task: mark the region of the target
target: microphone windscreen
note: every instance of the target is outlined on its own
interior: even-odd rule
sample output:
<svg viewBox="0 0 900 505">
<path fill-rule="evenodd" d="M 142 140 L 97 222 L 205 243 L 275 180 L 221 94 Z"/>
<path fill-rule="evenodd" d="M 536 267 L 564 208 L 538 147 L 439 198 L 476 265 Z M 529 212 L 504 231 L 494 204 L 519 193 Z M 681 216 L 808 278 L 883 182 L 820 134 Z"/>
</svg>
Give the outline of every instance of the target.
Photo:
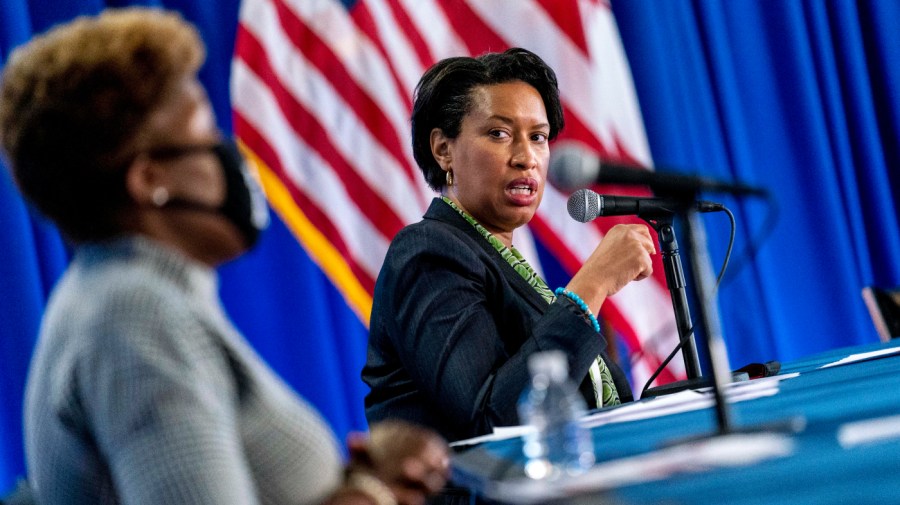
<svg viewBox="0 0 900 505">
<path fill-rule="evenodd" d="M 569 214 L 574 220 L 584 223 L 588 222 L 596 218 L 600 214 L 599 204 L 599 200 L 594 192 L 588 189 L 581 189 L 574 192 L 569 198 L 567 202 L 567 209 Z"/>
<path fill-rule="evenodd" d="M 548 170 L 548 179 L 556 188 L 566 191 L 587 187 L 596 181 L 600 166 L 598 157 L 592 151 L 574 142 L 566 142 L 552 148 Z"/>
</svg>

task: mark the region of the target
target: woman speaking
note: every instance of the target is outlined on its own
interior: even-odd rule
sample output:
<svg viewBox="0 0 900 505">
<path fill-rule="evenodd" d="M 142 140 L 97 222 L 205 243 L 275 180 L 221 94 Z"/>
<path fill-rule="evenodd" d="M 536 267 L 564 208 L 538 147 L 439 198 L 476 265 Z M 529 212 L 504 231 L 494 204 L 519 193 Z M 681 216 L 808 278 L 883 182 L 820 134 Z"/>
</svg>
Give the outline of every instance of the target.
<svg viewBox="0 0 900 505">
<path fill-rule="evenodd" d="M 393 239 L 376 284 L 367 360 L 362 376 L 371 389 L 365 403 L 369 423 L 396 416 L 433 427 L 451 441 L 491 432 L 494 426 L 517 424 L 516 401 L 529 379 L 526 363 L 530 354 L 551 349 L 564 350 L 568 356 L 570 373 L 592 408 L 632 400 L 631 389 L 621 370 L 605 353 L 606 343 L 595 317 L 606 298 L 632 281 L 648 277 L 652 272 L 651 256 L 656 247 L 645 225 L 619 225 L 612 228 L 567 286 L 552 291 L 514 247 L 514 230 L 530 222 L 542 200 L 550 151 L 549 142 L 557 136 L 564 123 L 555 74 L 537 55 L 518 47 L 504 52 L 442 60 L 427 71 L 417 86 L 412 119 L 413 154 L 428 184 L 442 195 L 432 202 L 422 221 L 405 228 Z"/>
</svg>

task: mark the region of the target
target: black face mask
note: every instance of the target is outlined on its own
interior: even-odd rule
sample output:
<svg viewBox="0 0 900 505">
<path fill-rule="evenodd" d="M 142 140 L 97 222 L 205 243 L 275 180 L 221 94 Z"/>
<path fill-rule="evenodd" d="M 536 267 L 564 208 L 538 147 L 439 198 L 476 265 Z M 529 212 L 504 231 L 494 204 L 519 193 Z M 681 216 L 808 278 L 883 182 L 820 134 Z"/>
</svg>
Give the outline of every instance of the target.
<svg viewBox="0 0 900 505">
<path fill-rule="evenodd" d="M 226 199 L 220 207 L 211 207 L 175 197 L 159 206 L 179 208 L 216 212 L 221 214 L 237 227 L 243 237 L 247 248 L 252 248 L 257 242 L 262 231 L 268 226 L 269 220 L 268 209 L 263 191 L 249 172 L 244 159 L 233 141 L 225 140 L 211 146 L 178 146 L 158 148 L 148 152 L 151 157 L 159 159 L 179 157 L 190 153 L 204 150 L 213 152 L 219 161 L 226 185 Z"/>
<path fill-rule="evenodd" d="M 269 222 L 269 215 L 264 193 L 248 170 L 244 159 L 233 141 L 227 140 L 214 145 L 212 149 L 219 160 L 226 180 L 226 197 L 224 203 L 218 210 L 234 224 L 240 231 L 244 238 L 248 248 L 252 248 L 258 241 L 261 231 L 267 227 Z"/>
</svg>

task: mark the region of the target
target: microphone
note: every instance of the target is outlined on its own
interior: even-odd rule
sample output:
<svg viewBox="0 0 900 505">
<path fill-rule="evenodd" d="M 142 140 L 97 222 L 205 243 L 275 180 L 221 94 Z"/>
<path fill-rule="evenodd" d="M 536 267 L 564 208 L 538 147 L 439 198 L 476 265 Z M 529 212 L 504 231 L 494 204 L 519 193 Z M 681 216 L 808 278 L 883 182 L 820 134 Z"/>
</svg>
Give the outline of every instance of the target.
<svg viewBox="0 0 900 505">
<path fill-rule="evenodd" d="M 652 171 L 639 166 L 610 163 L 601 160 L 592 152 L 569 142 L 552 150 L 548 171 L 548 180 L 559 189 L 570 190 L 586 187 L 594 183 L 648 186 L 658 194 L 675 195 L 691 194 L 703 191 L 742 195 L 769 196 L 766 189 L 738 183 L 731 183 L 698 176 Z"/>
<path fill-rule="evenodd" d="M 718 203 L 703 201 L 686 201 L 682 199 L 654 198 L 622 196 L 601 195 L 589 189 L 581 189 L 574 192 L 567 201 L 568 214 L 577 221 L 585 223 L 601 216 L 614 216 L 635 215 L 644 219 L 651 219 L 664 217 L 693 208 L 700 212 L 711 212 L 723 210 L 723 206 Z"/>
</svg>

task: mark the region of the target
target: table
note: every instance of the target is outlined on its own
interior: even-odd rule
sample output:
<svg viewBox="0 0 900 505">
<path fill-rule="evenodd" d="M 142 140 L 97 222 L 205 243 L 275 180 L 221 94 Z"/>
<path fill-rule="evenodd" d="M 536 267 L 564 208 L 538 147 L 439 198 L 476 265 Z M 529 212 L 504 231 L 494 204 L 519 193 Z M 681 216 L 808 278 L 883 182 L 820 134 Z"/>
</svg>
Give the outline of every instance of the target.
<svg viewBox="0 0 900 505">
<path fill-rule="evenodd" d="M 726 390 L 736 434 L 718 437 L 709 392 L 691 391 L 644 400 L 591 413 L 583 421 L 591 427 L 598 464 L 588 474 L 556 482 L 531 481 L 522 476 L 521 437 L 491 440 L 464 447 L 453 457 L 453 480 L 487 500 L 502 503 L 699 503 L 757 504 L 900 503 L 900 341 L 835 350 L 784 365 L 777 377 L 732 384 Z"/>
</svg>

